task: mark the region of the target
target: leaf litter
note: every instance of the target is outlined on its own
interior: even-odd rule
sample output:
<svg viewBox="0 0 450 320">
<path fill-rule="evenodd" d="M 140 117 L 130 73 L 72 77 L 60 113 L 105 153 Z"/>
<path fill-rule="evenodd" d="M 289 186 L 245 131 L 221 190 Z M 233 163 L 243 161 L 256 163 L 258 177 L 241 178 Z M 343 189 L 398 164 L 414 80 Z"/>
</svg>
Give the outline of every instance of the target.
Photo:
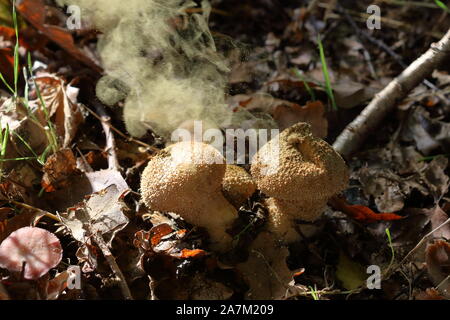
<svg viewBox="0 0 450 320">
<path fill-rule="evenodd" d="M 136 143 L 122 135 L 115 136 L 116 157 L 124 171 L 106 166 L 111 155 L 99 119 L 89 115 L 83 105 L 94 110 L 96 101 L 92 93 L 101 68 L 94 52 L 98 33 L 88 29 L 73 33 L 64 28 L 65 15 L 40 0 L 25 0 L 18 5 L 20 28 L 20 67 L 27 65 L 24 49 L 31 50 L 33 59 L 41 69 L 28 83 L 30 88 L 25 100 L 15 101 L 8 92 L 1 90 L 0 119 L 2 134 L 9 132 L 1 159 L 27 159 L 0 162 L 0 244 L 18 231 L 31 226 L 45 228 L 61 240 L 63 261 L 82 266 L 85 296 L 101 298 L 184 299 L 325 299 L 356 298 L 439 299 L 448 298 L 449 217 L 450 205 L 448 168 L 449 140 L 449 70 L 435 70 L 430 79 L 438 90 L 434 91 L 422 85 L 411 93 L 386 122 L 348 163 L 351 169 L 350 185 L 341 196 L 331 200 L 322 218 L 313 223 L 296 221 L 302 240 L 290 245 L 278 243 L 263 228 L 268 215 L 262 207 L 260 194 L 255 194 L 239 211 L 239 218 L 230 231 L 234 238 L 234 248 L 223 256 L 209 249 L 207 231 L 187 223 L 174 213 L 149 211 L 139 200 L 139 177 L 145 164 L 154 155 L 147 146 L 162 148 L 164 143 L 151 133 Z M 244 129 L 262 125 L 283 129 L 298 122 L 308 122 L 316 136 L 332 141 L 340 131 L 385 84 L 402 70 L 397 56 L 409 62 L 427 46 L 410 32 L 408 15 L 417 12 L 414 7 L 386 10 L 388 18 L 403 21 L 394 28 L 388 25 L 385 33 L 374 32 L 369 36 L 380 41 L 366 41 L 358 35 L 336 7 L 320 5 L 310 13 L 304 5 L 269 1 L 213 1 L 226 15 L 212 15 L 210 23 L 220 47 L 229 57 L 231 71 L 228 81 L 228 108 L 249 111 L 254 117 L 241 124 Z M 79 297 L 80 292 L 67 290 L 68 270 L 60 263 L 38 278 L 34 288 L 2 268 L 0 276 L 0 298 L 58 299 Z M 14 28 L 11 20 L 0 28 L 0 70 L 10 84 L 14 82 Z M 365 290 L 365 266 L 377 264 L 388 276 L 381 291 Z M 333 112 L 316 44 L 319 32 L 322 36 L 330 81 L 338 109 Z M 121 117 L 121 95 L 107 112 L 115 129 L 125 132 Z M 433 39 L 449 25 L 443 23 L 423 35 Z M 48 139 L 48 119 L 55 127 L 57 147 Z M 248 46 L 233 46 L 229 51 L 222 34 Z M 409 293 L 404 289 L 412 278 L 417 287 Z M 381 41 L 394 50 L 397 57 L 382 48 Z M 428 30 L 426 18 L 414 22 Z M 352 10 L 363 9 L 358 2 Z M 352 19 L 359 23 L 357 16 L 350 12 Z M 42 100 L 49 113 L 46 117 Z M 438 12 L 430 11 L 438 19 Z"/>
</svg>

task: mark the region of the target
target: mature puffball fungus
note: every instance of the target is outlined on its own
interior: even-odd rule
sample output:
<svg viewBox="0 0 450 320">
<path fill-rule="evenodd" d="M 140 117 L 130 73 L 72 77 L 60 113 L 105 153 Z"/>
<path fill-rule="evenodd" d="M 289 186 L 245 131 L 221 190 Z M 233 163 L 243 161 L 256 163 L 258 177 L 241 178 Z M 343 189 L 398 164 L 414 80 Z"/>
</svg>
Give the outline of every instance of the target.
<svg viewBox="0 0 450 320">
<path fill-rule="evenodd" d="M 231 237 L 226 232 L 227 227 L 231 226 L 232 221 L 237 217 L 237 211 L 225 198 L 222 193 L 222 182 L 226 169 L 225 159 L 214 147 L 200 142 L 189 141 L 174 144 L 164 149 L 150 161 L 143 173 L 141 180 L 141 188 L 143 200 L 151 210 L 168 211 L 176 213 L 183 217 L 186 221 L 194 225 L 206 228 L 210 235 L 213 248 L 219 250 L 225 250 L 231 243 Z"/>
<path fill-rule="evenodd" d="M 312 221 L 318 218 L 323 211 L 329 198 L 345 188 L 348 181 L 348 170 L 342 157 L 326 142 L 312 135 L 310 125 L 303 123 L 298 123 L 286 129 L 260 149 L 252 160 L 251 173 L 259 189 L 270 197 L 266 202 L 269 212 L 268 228 L 279 235 L 287 242 L 295 241 L 298 236 L 293 228 L 293 219 Z M 278 163 L 276 168 L 270 168 L 271 163 Z M 270 162 L 270 157 L 278 157 Z"/>
<path fill-rule="evenodd" d="M 251 176 L 246 170 L 241 167 L 234 165 L 227 165 L 225 175 L 222 184 L 222 188 L 224 195 L 228 201 L 238 208 L 245 203 L 245 202 L 256 190 L 256 185 Z"/>
<path fill-rule="evenodd" d="M 19 272 L 23 271 L 24 279 L 34 280 L 39 278 L 46 274 L 51 269 L 58 265 L 62 258 L 62 249 L 58 238 L 52 233 L 43 229 L 35 227 L 24 227 L 10 234 L 0 245 L 0 267 L 5 268 L 13 272 Z"/>
</svg>

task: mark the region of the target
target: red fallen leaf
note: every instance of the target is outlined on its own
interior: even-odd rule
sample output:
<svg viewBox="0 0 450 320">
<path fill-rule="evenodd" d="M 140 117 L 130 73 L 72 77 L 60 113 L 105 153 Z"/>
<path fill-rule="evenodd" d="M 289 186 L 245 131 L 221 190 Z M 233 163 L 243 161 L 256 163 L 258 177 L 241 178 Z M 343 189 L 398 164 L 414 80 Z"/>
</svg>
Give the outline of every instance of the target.
<svg viewBox="0 0 450 320">
<path fill-rule="evenodd" d="M 49 25 L 45 23 L 46 13 L 45 5 L 43 0 L 23 0 L 21 3 L 16 5 L 18 12 L 32 25 L 50 40 L 56 43 L 74 58 L 96 71 L 101 73 L 102 69 L 84 54 L 75 44 L 72 35 L 66 30 L 57 26 Z"/>
<path fill-rule="evenodd" d="M 15 36 L 15 31 L 13 28 L 5 26 L 0 26 L 0 35 L 3 36 L 4 39 L 7 40 L 12 41 L 10 40 L 15 40 L 16 34 Z M 20 37 L 19 40 L 20 42 Z"/>
<path fill-rule="evenodd" d="M 37 40 L 35 39 L 29 39 L 33 37 L 35 38 L 39 38 L 40 37 L 29 30 L 31 29 L 26 28 L 24 29 L 19 30 L 20 35 L 19 40 L 19 45 L 22 47 L 26 48 L 28 50 L 35 50 L 40 47 L 34 45 L 34 44 L 32 40 Z M 15 29 L 5 26 L 0 26 L 0 36 L 2 36 L 4 40 L 7 40 L 12 42 L 12 46 L 14 46 L 16 39 Z"/>
<path fill-rule="evenodd" d="M 207 252 L 203 250 L 199 249 L 183 249 L 181 252 L 180 256 L 177 257 L 184 259 L 195 258 L 199 258 L 204 256 L 207 255 Z"/>
<path fill-rule="evenodd" d="M 393 213 L 376 213 L 368 207 L 360 205 L 349 205 L 344 198 L 337 197 L 333 197 L 333 198 L 329 200 L 330 205 L 335 209 L 341 211 L 345 213 L 354 219 L 362 222 L 369 223 L 377 221 L 385 221 L 398 220 L 404 217 L 397 215 Z"/>
<path fill-rule="evenodd" d="M 162 237 L 163 237 L 173 232 L 173 230 L 169 224 L 164 223 L 153 227 L 150 231 L 150 240 L 152 247 L 154 247 L 160 243 Z"/>
</svg>

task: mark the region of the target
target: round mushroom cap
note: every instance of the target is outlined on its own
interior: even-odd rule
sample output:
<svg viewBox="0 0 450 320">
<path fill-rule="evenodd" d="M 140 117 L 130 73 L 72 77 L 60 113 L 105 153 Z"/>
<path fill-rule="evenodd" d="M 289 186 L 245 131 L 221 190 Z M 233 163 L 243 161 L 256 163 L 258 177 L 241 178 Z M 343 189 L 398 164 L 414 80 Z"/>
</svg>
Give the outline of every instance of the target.
<svg viewBox="0 0 450 320">
<path fill-rule="evenodd" d="M 224 159 L 218 150 L 211 146 L 200 142 L 189 141 L 174 144 L 164 149 L 149 162 L 142 175 L 141 182 L 141 189 L 144 203 L 152 210 L 167 211 L 193 216 L 193 219 L 186 219 L 191 223 L 196 223 L 198 219 L 195 219 L 201 201 L 207 201 L 210 194 L 221 193 L 221 184 L 225 174 L 226 166 Z"/>
<path fill-rule="evenodd" d="M 24 279 L 34 280 L 39 278 L 46 274 L 51 269 L 58 265 L 62 258 L 62 247 L 57 237 L 52 233 L 44 229 L 33 227 L 24 227 L 13 232 L 0 244 L 0 266 L 14 272 L 21 272 L 24 265 Z"/>
<path fill-rule="evenodd" d="M 222 184 L 222 190 L 226 199 L 229 201 L 236 207 L 240 207 L 256 190 L 256 185 L 251 176 L 246 170 L 241 167 L 234 165 L 227 165 L 224 178 Z"/>
<path fill-rule="evenodd" d="M 278 136 L 272 139 L 259 150 L 252 159 L 251 173 L 259 189 L 267 195 L 279 199 L 299 202 L 324 201 L 345 188 L 348 181 L 349 174 L 344 160 L 328 143 L 312 135 L 310 125 L 306 123 L 298 123 L 281 132 Z"/>
</svg>

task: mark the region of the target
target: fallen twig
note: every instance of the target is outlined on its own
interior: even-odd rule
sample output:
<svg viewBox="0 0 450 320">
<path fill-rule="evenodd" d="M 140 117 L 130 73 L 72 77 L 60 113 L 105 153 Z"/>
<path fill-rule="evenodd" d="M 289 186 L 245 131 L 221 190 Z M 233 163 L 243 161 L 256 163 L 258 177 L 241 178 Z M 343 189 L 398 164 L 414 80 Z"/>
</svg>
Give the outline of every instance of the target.
<svg viewBox="0 0 450 320">
<path fill-rule="evenodd" d="M 425 53 L 417 59 L 397 77 L 388 84 L 382 91 L 378 93 L 365 109 L 350 123 L 338 137 L 333 145 L 334 148 L 345 157 L 349 157 L 362 143 L 371 132 L 373 132 L 386 115 L 395 107 L 396 103 L 406 96 L 409 92 L 421 82 L 438 66 L 450 55 L 450 28 L 442 39 L 437 43 L 433 43 Z"/>
<path fill-rule="evenodd" d="M 371 43 L 383 50 L 391 56 L 403 69 L 407 68 L 406 64 L 403 60 L 401 56 L 396 53 L 386 44 L 382 40 L 374 38 L 368 33 L 357 26 L 355 22 L 345 8 L 339 4 L 336 9 L 339 12 L 343 14 L 346 19 L 355 31 L 357 35 L 360 39 L 364 38 Z M 425 79 L 423 81 L 425 85 L 429 87 L 430 89 L 437 90 L 437 89 L 431 82 Z M 368 52 L 365 48 L 361 42 L 365 51 Z"/>
<path fill-rule="evenodd" d="M 49 212 L 32 206 L 27 204 L 23 203 L 10 199 L 9 198 L 8 202 L 13 204 L 24 208 L 28 210 L 35 211 L 36 211 L 45 216 L 55 221 L 60 222 L 61 222 L 61 220 L 58 216 L 53 214 Z"/>
<path fill-rule="evenodd" d="M 156 287 L 157 283 L 156 282 L 151 276 L 152 275 L 148 275 L 149 281 L 149 285 L 150 293 L 149 298 L 150 296 L 150 300 L 159 300 L 157 296 L 155 294 Z"/>
<path fill-rule="evenodd" d="M 106 138 L 106 143 L 105 150 L 108 156 L 108 169 L 112 169 L 120 171 L 120 167 L 116 151 L 116 145 L 115 141 L 114 136 L 111 129 L 111 119 L 102 105 L 97 102 L 93 102 L 97 113 L 101 118 L 101 124 L 105 134 Z"/>
<path fill-rule="evenodd" d="M 128 141 L 133 142 L 140 145 L 153 152 L 158 152 L 159 150 L 158 148 L 154 147 L 134 138 L 123 133 L 112 125 L 110 122 L 106 122 L 106 126 L 107 124 L 111 129 L 113 131 Z M 95 117 L 99 120 L 103 122 L 103 121 L 102 117 L 88 107 L 84 105 L 83 106 L 84 108 Z"/>
<path fill-rule="evenodd" d="M 409 25 L 403 22 L 399 21 L 389 18 L 381 16 L 380 18 L 382 25 L 391 28 L 401 28 L 407 32 L 413 34 L 417 34 L 418 32 L 415 27 Z M 352 15 L 355 20 L 365 23 L 370 16 L 370 14 L 353 10 L 347 9 L 348 13 Z M 432 37 L 436 39 L 442 39 L 443 33 L 424 30 L 420 30 L 420 34 L 424 34 Z M 329 18 L 334 18 L 339 19 L 342 15 L 338 13 L 334 14 L 330 13 Z M 330 4 L 321 2 L 317 5 L 321 8 L 328 8 Z"/>
<path fill-rule="evenodd" d="M 133 300 L 131 293 L 125 278 L 118 265 L 114 257 L 108 247 L 108 246 L 101 235 L 96 233 L 89 230 L 91 232 L 92 238 L 96 243 L 102 252 L 105 258 L 114 274 L 119 280 L 119 284 L 123 295 L 125 299 L 129 300 Z"/>
</svg>

